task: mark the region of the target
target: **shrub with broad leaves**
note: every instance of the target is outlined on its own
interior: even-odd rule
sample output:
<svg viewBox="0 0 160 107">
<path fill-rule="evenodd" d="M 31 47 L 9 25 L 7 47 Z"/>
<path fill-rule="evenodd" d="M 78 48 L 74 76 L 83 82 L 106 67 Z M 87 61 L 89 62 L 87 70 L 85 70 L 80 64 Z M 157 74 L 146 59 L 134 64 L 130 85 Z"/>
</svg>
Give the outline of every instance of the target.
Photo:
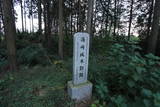
<svg viewBox="0 0 160 107">
<path fill-rule="evenodd" d="M 142 49 L 141 48 L 135 45 L 130 45 L 132 46 L 127 45 L 115 44 L 111 47 L 110 51 L 104 52 L 104 54 L 103 55 L 93 56 L 91 58 L 89 70 L 90 72 L 90 78 L 95 85 L 95 95 L 102 101 L 108 102 L 108 106 L 119 107 L 133 107 L 129 105 L 131 105 L 140 107 L 159 107 L 160 105 L 160 73 L 160 57 L 155 56 L 152 54 L 148 54 L 143 56 L 137 51 Z"/>
</svg>

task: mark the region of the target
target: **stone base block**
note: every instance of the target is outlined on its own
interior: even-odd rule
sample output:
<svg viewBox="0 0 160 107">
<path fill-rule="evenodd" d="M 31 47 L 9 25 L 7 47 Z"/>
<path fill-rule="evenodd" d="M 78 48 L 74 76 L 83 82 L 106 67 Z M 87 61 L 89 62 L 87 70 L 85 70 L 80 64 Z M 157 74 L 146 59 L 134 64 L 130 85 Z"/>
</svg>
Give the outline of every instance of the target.
<svg viewBox="0 0 160 107">
<path fill-rule="evenodd" d="M 93 86 L 91 82 L 87 81 L 88 82 L 77 85 L 73 85 L 72 81 L 69 81 L 68 84 L 68 93 L 71 98 L 72 99 L 76 101 L 77 102 L 90 101 L 91 100 L 92 92 L 92 86 Z"/>
</svg>

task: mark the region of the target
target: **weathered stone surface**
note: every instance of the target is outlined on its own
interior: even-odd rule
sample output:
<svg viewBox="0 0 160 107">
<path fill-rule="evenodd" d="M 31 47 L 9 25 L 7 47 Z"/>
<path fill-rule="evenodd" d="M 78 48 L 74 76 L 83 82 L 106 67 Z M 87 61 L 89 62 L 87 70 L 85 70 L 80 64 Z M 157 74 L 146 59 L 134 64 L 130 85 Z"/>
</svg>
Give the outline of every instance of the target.
<svg viewBox="0 0 160 107">
<path fill-rule="evenodd" d="M 75 85 L 83 83 L 87 81 L 88 69 L 89 49 L 89 34 L 87 33 L 76 33 L 74 36 L 74 49 L 73 56 L 74 54 L 73 59 L 73 82 Z"/>
<path fill-rule="evenodd" d="M 88 81 L 84 83 L 78 85 L 74 85 L 71 80 L 70 82 L 69 80 L 68 85 L 68 93 L 71 98 L 72 99 L 76 101 L 77 102 L 89 101 L 91 99 L 92 93 L 92 86 L 93 86 L 91 82 Z"/>
<path fill-rule="evenodd" d="M 74 36 L 74 41 L 73 62 L 73 80 L 68 82 L 68 93 L 71 98 L 72 99 L 76 101 L 76 104 L 80 104 L 80 105 L 84 104 L 81 102 L 87 102 L 90 101 L 92 94 L 92 82 L 91 84 L 88 80 L 87 82 L 88 71 L 88 67 L 89 53 L 89 34 L 87 33 L 76 33 Z M 88 103 L 84 103 L 86 104 Z"/>
</svg>

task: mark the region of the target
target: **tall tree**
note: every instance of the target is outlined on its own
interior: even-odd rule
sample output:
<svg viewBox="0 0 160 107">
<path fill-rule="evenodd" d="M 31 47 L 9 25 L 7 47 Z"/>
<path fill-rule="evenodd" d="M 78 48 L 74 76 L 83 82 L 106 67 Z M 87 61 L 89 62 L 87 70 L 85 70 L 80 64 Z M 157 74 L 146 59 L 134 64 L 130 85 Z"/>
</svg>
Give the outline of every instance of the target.
<svg viewBox="0 0 160 107">
<path fill-rule="evenodd" d="M 93 14 L 93 10 L 94 0 L 88 0 L 88 7 L 87 20 L 87 34 L 88 32 L 91 36 L 92 32 L 92 24 Z"/>
<path fill-rule="evenodd" d="M 156 50 L 157 43 L 158 37 L 159 28 L 160 16 L 160 0 L 155 0 L 154 12 L 153 16 L 154 14 L 153 18 L 152 27 L 151 34 L 149 38 L 148 45 L 148 51 L 147 49 L 148 53 L 152 53 L 155 54 Z"/>
<path fill-rule="evenodd" d="M 34 28 L 33 19 L 33 0 L 30 1 L 31 5 L 30 10 L 31 18 L 32 28 L 32 32 L 34 32 Z"/>
<path fill-rule="evenodd" d="M 117 0 L 114 0 L 114 30 L 113 35 L 116 36 L 116 32 L 117 20 Z"/>
<path fill-rule="evenodd" d="M 4 19 L 4 28 L 5 34 L 7 45 L 8 56 L 8 60 L 11 72 L 12 71 L 16 71 L 17 69 L 16 56 L 16 52 L 15 39 L 16 31 L 14 17 L 12 4 L 12 0 L 2 0 L 3 7 L 2 5 L 2 7 Z"/>
<path fill-rule="evenodd" d="M 73 7 L 73 0 L 71 0 L 70 3 L 70 35 L 72 35 L 73 31 L 72 33 L 72 29 L 73 25 L 72 27 L 73 23 L 73 9 L 72 11 Z"/>
<path fill-rule="evenodd" d="M 49 0 L 43 0 L 42 3 L 44 8 L 43 9 L 43 15 L 44 19 L 43 17 L 44 21 L 44 28 L 45 40 L 45 44 L 49 49 L 51 46 L 51 31 L 52 21 L 51 16 L 54 16 L 52 15 L 51 14 L 51 1 Z"/>
<path fill-rule="evenodd" d="M 46 15 L 47 11 L 46 13 L 47 8 L 46 5 L 46 1 L 44 0 L 42 1 L 43 5 L 43 8 L 44 6 L 43 11 L 43 16 L 44 28 L 44 33 L 45 37 L 44 39 L 46 42 L 47 38 L 46 40 L 47 34 L 47 13 Z"/>
<path fill-rule="evenodd" d="M 41 35 L 42 31 L 42 16 L 41 18 L 42 13 L 41 0 L 39 0 L 37 1 L 38 13 L 38 31 Z"/>
<path fill-rule="evenodd" d="M 100 3 L 102 8 L 103 13 L 103 17 L 102 17 L 104 21 L 105 19 L 105 24 L 104 22 L 105 26 L 105 32 L 104 33 L 108 35 L 109 35 L 111 30 L 112 24 L 113 21 L 110 19 L 113 19 L 111 13 L 110 14 L 111 6 L 111 0 L 107 0 L 107 3 L 105 0 L 103 1 L 104 0 L 99 0 Z M 105 17 L 104 18 L 104 16 L 105 16 Z M 109 22 L 110 22 L 110 23 L 109 24 Z M 102 27 L 102 29 L 103 29 L 103 28 Z"/>
<path fill-rule="evenodd" d="M 22 0 L 20 0 L 21 10 L 21 14 L 22 26 L 22 32 L 24 32 L 24 23 L 23 18 L 24 20 L 23 15 L 23 4 Z"/>
<path fill-rule="evenodd" d="M 63 31 L 63 0 L 59 0 L 59 43 L 58 50 L 60 58 L 63 59 L 63 38 L 64 40 Z"/>
<path fill-rule="evenodd" d="M 129 21 L 128 34 L 128 40 L 130 40 L 131 27 L 132 23 L 133 13 L 133 6 L 134 0 L 131 0 L 130 9 L 130 13 L 129 18 L 130 16 Z"/>
<path fill-rule="evenodd" d="M 2 32 L 2 22 L 3 18 L 2 11 L 2 4 L 1 6 L 2 2 L 1 0 L 0 1 L 0 35 Z"/>
<path fill-rule="evenodd" d="M 147 37 L 151 36 L 150 35 L 150 31 L 152 31 L 150 29 L 152 25 L 151 26 L 152 22 L 152 18 L 154 5 L 154 0 L 151 0 L 149 12 L 149 14 L 147 26 Z"/>
<path fill-rule="evenodd" d="M 23 10 L 24 8 L 24 26 L 25 32 L 27 28 L 26 27 L 27 24 L 26 19 L 27 18 L 26 13 L 26 2 L 24 0 L 23 4 L 24 3 L 23 7 L 24 5 Z"/>
<path fill-rule="evenodd" d="M 47 8 L 46 12 L 47 20 L 46 18 L 47 24 L 47 32 L 46 37 L 47 35 L 46 39 L 47 37 L 47 47 L 49 48 L 51 45 L 51 16 L 50 12 L 51 14 L 50 9 L 51 5 L 49 0 L 46 2 L 46 6 Z"/>
</svg>

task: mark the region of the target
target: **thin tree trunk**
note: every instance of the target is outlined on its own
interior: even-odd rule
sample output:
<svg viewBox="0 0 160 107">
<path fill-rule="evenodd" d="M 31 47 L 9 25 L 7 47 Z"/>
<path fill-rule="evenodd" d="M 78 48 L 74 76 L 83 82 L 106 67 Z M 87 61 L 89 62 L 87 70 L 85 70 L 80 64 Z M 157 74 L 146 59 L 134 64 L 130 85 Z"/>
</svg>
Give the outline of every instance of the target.
<svg viewBox="0 0 160 107">
<path fill-rule="evenodd" d="M 31 20 L 31 16 L 30 15 L 29 21 L 30 27 L 29 25 L 30 29 L 30 34 L 32 31 L 32 26 L 31 22 L 32 24 Z"/>
<path fill-rule="evenodd" d="M 2 26 L 1 19 L 1 15 L 0 18 L 0 36 L 2 32 Z M 1 41 L 1 36 L 0 39 Z"/>
<path fill-rule="evenodd" d="M 160 14 L 160 10 L 159 12 L 160 8 L 160 0 L 156 0 L 155 3 L 154 9 L 154 13 L 152 25 L 151 35 L 150 35 L 148 43 L 148 53 L 152 53 L 155 54 L 156 52 L 157 43 L 158 37 L 159 28 Z"/>
<path fill-rule="evenodd" d="M 111 20 L 109 28 L 109 33 L 108 31 L 109 37 L 112 33 L 112 30 L 113 18 L 111 16 Z"/>
<path fill-rule="evenodd" d="M 67 25 L 67 21 L 64 22 L 65 24 L 64 23 L 65 27 L 65 36 L 69 37 L 68 36 L 68 32 Z"/>
<path fill-rule="evenodd" d="M 151 1 L 151 6 L 150 7 L 148 20 L 147 29 L 147 39 L 150 35 L 150 31 L 152 31 L 150 29 L 152 25 L 151 26 L 152 22 L 152 18 L 154 5 L 154 0 Z"/>
<path fill-rule="evenodd" d="M 26 5 L 24 0 L 24 20 L 25 26 L 24 24 L 25 28 L 24 27 L 25 31 L 27 31 L 26 24 L 26 8 L 25 7 Z"/>
<path fill-rule="evenodd" d="M 93 4 L 95 4 L 93 8 L 95 8 L 95 10 L 93 10 L 93 20 L 92 18 L 93 22 L 92 20 L 92 25 L 93 31 L 92 29 L 93 33 L 92 31 L 92 37 L 94 37 L 94 35 L 96 32 L 96 23 L 97 19 L 96 21 L 97 14 L 97 10 L 96 5 L 97 5 L 97 1 L 95 0 L 95 3 Z"/>
<path fill-rule="evenodd" d="M 73 9 L 73 3 L 72 5 L 73 1 L 74 0 L 71 0 L 70 5 L 71 10 L 70 21 L 70 26 L 71 34 L 70 32 L 71 36 L 73 33 L 72 29 L 72 25 L 73 21 L 72 22 L 73 16 L 72 17 L 73 12 L 72 7 Z"/>
<path fill-rule="evenodd" d="M 106 34 L 108 37 L 108 32 L 107 34 L 108 30 L 109 18 L 109 12 L 110 4 L 110 0 L 108 0 L 107 12 L 106 19 Z"/>
<path fill-rule="evenodd" d="M 45 38 L 44 36 L 44 41 L 47 41 L 47 21 L 46 10 L 47 6 L 46 8 L 46 3 L 42 3 L 44 4 L 43 15 L 44 19 L 43 17 L 44 23 L 44 32 Z"/>
<path fill-rule="evenodd" d="M 86 29 L 88 34 L 90 35 L 90 48 L 92 48 L 92 38 L 94 37 L 92 35 L 93 31 L 92 33 L 92 28 L 93 14 L 93 10 L 94 0 L 88 0 L 88 7 L 87 20 L 87 29 Z"/>
<path fill-rule="evenodd" d="M 83 23 L 84 25 L 84 20 L 83 16 L 85 16 L 85 13 L 82 9 L 81 5 L 81 1 L 79 0 L 78 3 L 79 4 L 78 7 L 79 5 L 78 10 L 78 20 L 79 18 L 78 22 L 79 28 L 79 32 L 83 32 L 84 31 L 83 27 L 84 27 Z"/>
<path fill-rule="evenodd" d="M 77 12 L 78 10 L 77 15 L 77 32 L 80 32 L 80 0 L 78 0 L 78 7 Z"/>
<path fill-rule="evenodd" d="M 78 11 L 76 15 L 77 20 L 77 24 L 76 22 L 77 28 L 77 32 L 79 32 L 79 22 Z"/>
<path fill-rule="evenodd" d="M 73 35 L 73 28 L 72 30 L 73 26 L 72 24 L 73 22 L 72 18 L 73 20 L 73 18 L 71 13 L 71 16 L 70 21 L 71 19 L 70 24 L 71 35 Z"/>
<path fill-rule="evenodd" d="M 119 36 L 120 32 L 119 34 L 120 28 L 121 24 L 120 26 L 121 20 L 121 15 L 122 7 L 121 9 L 122 0 L 117 0 L 119 8 L 117 8 L 117 15 L 118 19 L 117 24 L 117 33 Z"/>
<path fill-rule="evenodd" d="M 114 5 L 115 6 L 114 9 L 114 34 L 112 35 L 116 36 L 116 32 L 117 20 L 117 0 L 115 0 Z"/>
<path fill-rule="evenodd" d="M 94 0 L 88 0 L 88 7 L 87 20 L 87 34 L 88 32 L 91 36 L 92 32 L 92 22 L 93 14 L 93 10 Z"/>
<path fill-rule="evenodd" d="M 23 7 L 22 0 L 20 0 L 21 9 L 21 13 L 22 25 L 22 32 L 24 32 L 24 28 L 23 17 Z"/>
<path fill-rule="evenodd" d="M 47 2 L 47 14 L 46 12 L 47 16 L 47 35 L 46 33 L 47 39 L 47 47 L 50 48 L 51 44 L 51 24 L 50 11 L 50 4 L 51 3 Z"/>
<path fill-rule="evenodd" d="M 0 41 L 1 43 L 1 39 L 2 29 L 2 19 L 0 14 Z"/>
<path fill-rule="evenodd" d="M 2 22 L 3 18 L 2 11 L 2 5 L 1 7 L 2 1 L 0 0 L 0 35 L 2 32 Z M 1 42 L 1 37 L 0 40 Z"/>
<path fill-rule="evenodd" d="M 74 22 L 74 27 L 73 25 L 74 29 L 74 32 L 76 32 L 76 22 Z"/>
<path fill-rule="evenodd" d="M 63 38 L 64 40 L 63 33 L 63 0 L 59 0 L 59 46 L 58 50 L 59 48 L 58 52 L 59 50 L 59 55 L 62 60 L 63 58 Z"/>
<path fill-rule="evenodd" d="M 30 10 L 29 15 L 30 27 L 30 34 L 32 31 L 32 0 L 30 0 L 30 4 L 31 6 L 29 12 Z"/>
<path fill-rule="evenodd" d="M 41 18 L 42 13 L 41 0 L 36 1 L 38 2 L 37 6 L 38 4 L 38 31 L 41 36 L 42 30 L 42 16 Z"/>
<path fill-rule="evenodd" d="M 4 20 L 4 29 L 6 38 L 7 46 L 8 56 L 8 60 L 11 72 L 12 71 L 16 71 L 17 69 L 16 54 L 15 38 L 16 33 L 16 29 L 14 19 L 13 9 L 12 4 L 12 0 L 4 0 L 2 1 L 3 7 L 2 5 Z"/>
<path fill-rule="evenodd" d="M 34 33 L 34 29 L 33 18 L 33 5 L 32 0 L 31 1 L 31 16 L 32 28 L 32 33 Z"/>
<path fill-rule="evenodd" d="M 134 1 L 132 0 L 131 0 L 130 9 L 130 16 L 129 21 L 128 34 L 128 42 L 130 39 L 130 35 L 132 22 L 133 14 L 133 5 Z"/>
</svg>

